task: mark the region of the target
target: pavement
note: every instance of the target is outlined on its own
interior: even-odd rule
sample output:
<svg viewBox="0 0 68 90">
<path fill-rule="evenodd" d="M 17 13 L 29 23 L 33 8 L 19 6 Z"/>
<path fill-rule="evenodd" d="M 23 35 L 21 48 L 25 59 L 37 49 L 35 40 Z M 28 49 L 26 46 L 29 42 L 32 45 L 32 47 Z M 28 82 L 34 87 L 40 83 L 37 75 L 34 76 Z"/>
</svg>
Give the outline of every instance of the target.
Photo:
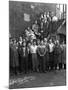
<svg viewBox="0 0 68 90">
<path fill-rule="evenodd" d="M 23 74 L 15 76 L 11 76 L 9 82 L 9 88 L 12 89 L 24 88 L 28 88 L 41 87 L 45 87 L 58 86 L 65 86 L 66 84 L 66 70 L 59 70 L 55 71 L 51 71 L 46 73 L 35 73 Z"/>
</svg>

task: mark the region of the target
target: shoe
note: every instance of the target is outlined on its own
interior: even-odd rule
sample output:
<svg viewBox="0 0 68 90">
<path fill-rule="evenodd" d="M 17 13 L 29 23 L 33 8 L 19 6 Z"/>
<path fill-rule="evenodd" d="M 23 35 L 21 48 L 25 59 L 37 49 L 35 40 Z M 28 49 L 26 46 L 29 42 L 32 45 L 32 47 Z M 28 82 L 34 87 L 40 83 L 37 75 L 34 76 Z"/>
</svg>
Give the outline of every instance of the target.
<svg viewBox="0 0 68 90">
<path fill-rule="evenodd" d="M 37 69 L 37 72 L 39 72 L 39 69 Z"/>
</svg>

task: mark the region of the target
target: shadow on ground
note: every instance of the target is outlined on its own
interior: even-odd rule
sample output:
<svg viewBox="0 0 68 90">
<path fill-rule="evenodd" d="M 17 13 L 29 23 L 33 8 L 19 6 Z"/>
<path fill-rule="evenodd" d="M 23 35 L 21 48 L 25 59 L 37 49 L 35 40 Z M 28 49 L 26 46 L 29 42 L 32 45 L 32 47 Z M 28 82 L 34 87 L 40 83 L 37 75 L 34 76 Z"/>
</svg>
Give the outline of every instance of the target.
<svg viewBox="0 0 68 90">
<path fill-rule="evenodd" d="M 23 88 L 28 88 L 39 87 L 43 87 L 56 86 L 65 86 L 66 84 L 66 71 L 64 70 L 60 70 L 58 71 L 53 71 L 45 73 L 36 73 L 24 74 L 16 76 L 11 76 L 9 83 L 9 87 L 10 89 Z"/>
</svg>

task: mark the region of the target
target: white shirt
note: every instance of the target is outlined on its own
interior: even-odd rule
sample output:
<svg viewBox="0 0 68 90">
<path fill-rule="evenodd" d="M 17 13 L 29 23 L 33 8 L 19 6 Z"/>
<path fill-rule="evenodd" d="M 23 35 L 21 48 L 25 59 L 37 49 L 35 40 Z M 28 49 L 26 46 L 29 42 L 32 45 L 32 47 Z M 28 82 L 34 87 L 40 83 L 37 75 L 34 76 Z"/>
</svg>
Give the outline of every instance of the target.
<svg viewBox="0 0 68 90">
<path fill-rule="evenodd" d="M 35 34 L 31 34 L 31 38 L 33 39 L 37 39 L 36 38 Z"/>
<path fill-rule="evenodd" d="M 33 46 L 35 45 L 31 45 L 30 49 L 32 50 L 30 50 L 31 52 L 32 53 L 36 53 L 37 49 L 37 45 Z"/>
<path fill-rule="evenodd" d="M 23 47 L 23 52 L 25 57 L 25 49 L 27 48 Z"/>
<path fill-rule="evenodd" d="M 50 52 L 53 52 L 54 44 L 52 42 L 50 45 L 49 43 Z"/>
<path fill-rule="evenodd" d="M 22 41 L 19 41 L 20 45 L 22 45 Z"/>
<path fill-rule="evenodd" d="M 52 19 L 52 21 L 58 21 L 58 19 L 55 15 Z"/>
</svg>

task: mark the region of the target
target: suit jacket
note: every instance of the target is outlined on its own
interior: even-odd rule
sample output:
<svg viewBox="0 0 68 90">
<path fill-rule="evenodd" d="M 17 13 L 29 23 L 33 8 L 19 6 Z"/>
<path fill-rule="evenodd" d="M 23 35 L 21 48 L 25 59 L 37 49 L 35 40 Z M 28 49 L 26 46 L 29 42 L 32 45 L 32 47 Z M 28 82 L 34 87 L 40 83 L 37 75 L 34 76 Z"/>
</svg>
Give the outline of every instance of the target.
<svg viewBox="0 0 68 90">
<path fill-rule="evenodd" d="M 18 50 L 19 56 L 21 54 L 21 50 L 23 46 L 21 43 L 21 46 L 19 42 L 18 46 Z"/>
<path fill-rule="evenodd" d="M 18 52 L 16 48 L 16 45 L 14 45 L 12 49 L 13 53 L 12 66 L 14 67 L 19 66 L 19 61 L 18 56 Z"/>
<path fill-rule="evenodd" d="M 66 64 L 66 45 L 63 46 L 62 57 L 61 55 L 62 59 L 62 63 Z"/>
<path fill-rule="evenodd" d="M 22 57 L 26 57 L 27 58 L 28 56 L 28 52 L 27 47 L 22 47 L 20 52 L 21 56 Z"/>
</svg>

